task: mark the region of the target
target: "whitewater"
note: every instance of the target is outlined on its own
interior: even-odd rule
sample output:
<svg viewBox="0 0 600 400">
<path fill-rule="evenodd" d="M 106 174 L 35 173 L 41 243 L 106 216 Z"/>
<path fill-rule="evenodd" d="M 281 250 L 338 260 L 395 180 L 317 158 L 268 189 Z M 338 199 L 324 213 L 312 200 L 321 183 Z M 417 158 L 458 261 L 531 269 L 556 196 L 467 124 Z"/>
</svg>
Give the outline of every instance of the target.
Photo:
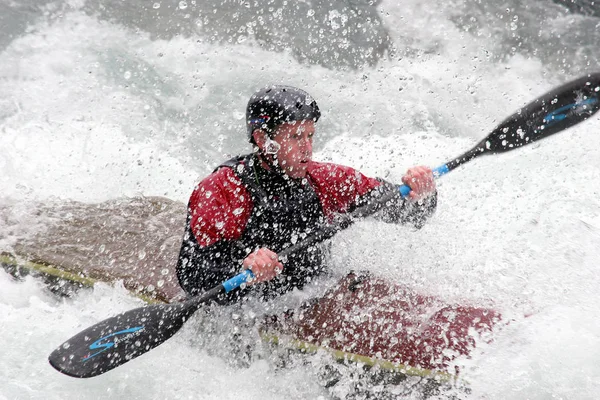
<svg viewBox="0 0 600 400">
<path fill-rule="evenodd" d="M 195 184 L 223 160 L 251 149 L 245 141 L 244 110 L 249 95 L 267 83 L 292 84 L 310 92 L 323 111 L 315 140 L 315 160 L 348 164 L 370 175 L 397 182 L 412 165 L 438 166 L 467 150 L 519 107 L 566 81 L 599 70 L 600 14 L 592 2 L 581 8 L 558 1 L 455 1 L 359 2 L 270 2 L 262 7 L 253 2 L 140 2 L 42 1 L 0 1 L 0 205 L 11 207 L 10 218 L 0 221 L 0 252 L 9 252 L 19 236 L 44 231 L 44 222 L 32 208 L 72 200 L 90 203 L 131 196 L 162 196 L 185 203 Z M 495 332 L 491 341 L 479 343 L 471 358 L 457 361 L 471 390 L 443 393 L 438 398 L 495 399 L 594 399 L 600 391 L 600 264 L 600 117 L 527 147 L 505 154 L 482 157 L 438 180 L 439 204 L 435 215 L 421 231 L 367 220 L 333 238 L 334 272 L 340 277 L 350 270 L 365 270 L 449 301 L 464 301 L 497 309 L 511 322 Z M 256 333 L 246 332 L 246 341 L 257 341 L 253 356 L 241 363 L 228 349 L 218 350 L 219 338 L 205 338 L 207 324 L 218 332 L 239 328 L 229 319 L 244 319 L 256 310 L 239 309 L 221 319 L 199 314 L 172 340 L 143 356 L 95 379 L 80 380 L 63 376 L 50 367 L 46 357 L 58 344 L 98 321 L 142 304 L 121 286 L 100 285 L 69 298 L 57 297 L 31 276 L 19 282 L 0 269 L 0 399 L 324 399 L 352 397 L 352 378 L 331 389 L 319 384 L 318 367 L 328 362 L 322 354 L 282 366 L 260 344 Z M 270 29 L 254 22 L 270 14 L 282 23 Z M 282 300 L 286 306 L 304 295 L 295 293 Z M 322 15 L 323 27 L 309 25 Z M 315 36 L 305 39 L 303 26 Z"/>
</svg>

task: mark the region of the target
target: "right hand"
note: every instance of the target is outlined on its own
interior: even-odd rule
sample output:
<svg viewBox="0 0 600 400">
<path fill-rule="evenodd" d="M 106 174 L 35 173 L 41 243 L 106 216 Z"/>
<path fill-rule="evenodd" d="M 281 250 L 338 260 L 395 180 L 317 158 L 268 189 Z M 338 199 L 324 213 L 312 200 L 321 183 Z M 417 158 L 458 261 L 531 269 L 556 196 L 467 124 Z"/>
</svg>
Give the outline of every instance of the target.
<svg viewBox="0 0 600 400">
<path fill-rule="evenodd" d="M 409 186 L 411 190 L 408 196 L 412 201 L 420 200 L 434 193 L 436 189 L 436 185 L 432 171 L 429 167 L 423 166 L 418 166 L 409 169 L 402 179 L 402 181 L 405 185 Z"/>
<path fill-rule="evenodd" d="M 278 255 L 269 249 L 265 247 L 255 251 L 246 257 L 243 262 L 243 268 L 251 270 L 255 278 L 248 282 L 248 285 L 252 285 L 259 282 L 263 282 L 271 280 L 283 271 L 283 264 L 278 259 Z"/>
</svg>

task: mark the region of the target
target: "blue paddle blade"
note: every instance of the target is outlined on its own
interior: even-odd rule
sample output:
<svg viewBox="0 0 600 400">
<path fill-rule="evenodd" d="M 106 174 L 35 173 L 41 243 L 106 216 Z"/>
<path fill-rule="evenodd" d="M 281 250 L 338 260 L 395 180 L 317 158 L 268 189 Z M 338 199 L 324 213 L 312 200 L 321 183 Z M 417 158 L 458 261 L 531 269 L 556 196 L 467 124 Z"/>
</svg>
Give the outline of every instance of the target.
<svg viewBox="0 0 600 400">
<path fill-rule="evenodd" d="M 594 73 L 567 83 L 547 93 L 516 112 L 505 120 L 486 137 L 473 148 L 456 158 L 437 168 L 433 171 L 436 179 L 461 165 L 483 154 L 501 153 L 518 148 L 554 134 L 573 126 L 589 118 L 600 109 L 600 73 Z M 406 197 L 410 192 L 410 187 L 403 185 L 398 188 L 402 196 Z"/>
</svg>

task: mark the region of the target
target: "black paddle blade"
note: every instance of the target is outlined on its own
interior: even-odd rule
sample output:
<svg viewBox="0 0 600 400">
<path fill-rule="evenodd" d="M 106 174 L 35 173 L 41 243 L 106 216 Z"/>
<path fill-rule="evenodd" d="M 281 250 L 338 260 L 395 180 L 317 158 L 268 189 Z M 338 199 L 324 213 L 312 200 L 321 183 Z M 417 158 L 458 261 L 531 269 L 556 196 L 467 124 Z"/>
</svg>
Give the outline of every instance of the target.
<svg viewBox="0 0 600 400">
<path fill-rule="evenodd" d="M 143 307 L 128 311 L 100 322 L 74 336 L 53 351 L 49 357 L 50 364 L 60 372 L 73 377 L 82 378 L 92 377 L 102 374 L 139 356 L 158 346 L 176 333 L 190 316 L 198 307 L 198 301 L 190 301 L 171 305 L 160 304 Z"/>
<path fill-rule="evenodd" d="M 600 73 L 595 73 L 572 81 L 544 95 L 521 109 L 501 123 L 493 132 L 478 145 L 480 151 L 496 153 L 508 151 L 552 135 L 586 120 L 600 109 Z"/>
<path fill-rule="evenodd" d="M 600 73 L 595 73 L 572 81 L 541 96 L 506 119 L 485 138 L 473 148 L 460 156 L 446 163 L 445 167 L 449 171 L 483 154 L 499 153 L 512 150 L 549 136 L 575 125 L 587 119 L 600 109 Z"/>
</svg>

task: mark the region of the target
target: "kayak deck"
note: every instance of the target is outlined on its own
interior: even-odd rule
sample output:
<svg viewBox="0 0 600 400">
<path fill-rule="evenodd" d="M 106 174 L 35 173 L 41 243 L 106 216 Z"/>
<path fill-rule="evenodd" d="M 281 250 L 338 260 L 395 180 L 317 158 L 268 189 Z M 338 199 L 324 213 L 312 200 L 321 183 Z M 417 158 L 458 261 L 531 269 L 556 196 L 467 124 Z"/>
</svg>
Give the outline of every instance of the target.
<svg viewBox="0 0 600 400">
<path fill-rule="evenodd" d="M 17 238 L 11 248 L 3 252 L 4 264 L 18 265 L 27 270 L 49 276 L 61 277 L 66 281 L 79 282 L 83 285 L 93 285 L 96 281 L 107 282 L 122 281 L 124 286 L 134 294 L 165 302 L 181 299 L 186 296 L 178 283 L 175 270 L 185 220 L 186 208 L 184 204 L 160 197 L 143 197 L 113 200 L 96 204 L 91 204 L 69 201 L 38 205 L 29 210 L 29 215 L 19 215 L 19 219 L 32 220 L 43 227 L 31 235 L 19 220 L 13 223 L 12 232 Z M 11 210 L 7 207 L 0 207 L 0 221 L 11 223 Z"/>
<path fill-rule="evenodd" d="M 490 332 L 501 319 L 500 314 L 492 309 L 463 305 L 446 304 L 435 297 L 421 295 L 406 287 L 366 274 L 351 273 L 319 299 L 315 299 L 296 312 L 289 312 L 282 316 L 271 316 L 266 319 L 261 330 L 261 335 L 267 340 L 279 342 L 288 340 L 286 345 L 313 352 L 322 349 L 331 353 L 337 358 L 361 363 L 413 376 L 432 377 L 446 382 L 459 372 L 450 369 L 456 357 L 469 356 L 480 336 Z"/>
</svg>

